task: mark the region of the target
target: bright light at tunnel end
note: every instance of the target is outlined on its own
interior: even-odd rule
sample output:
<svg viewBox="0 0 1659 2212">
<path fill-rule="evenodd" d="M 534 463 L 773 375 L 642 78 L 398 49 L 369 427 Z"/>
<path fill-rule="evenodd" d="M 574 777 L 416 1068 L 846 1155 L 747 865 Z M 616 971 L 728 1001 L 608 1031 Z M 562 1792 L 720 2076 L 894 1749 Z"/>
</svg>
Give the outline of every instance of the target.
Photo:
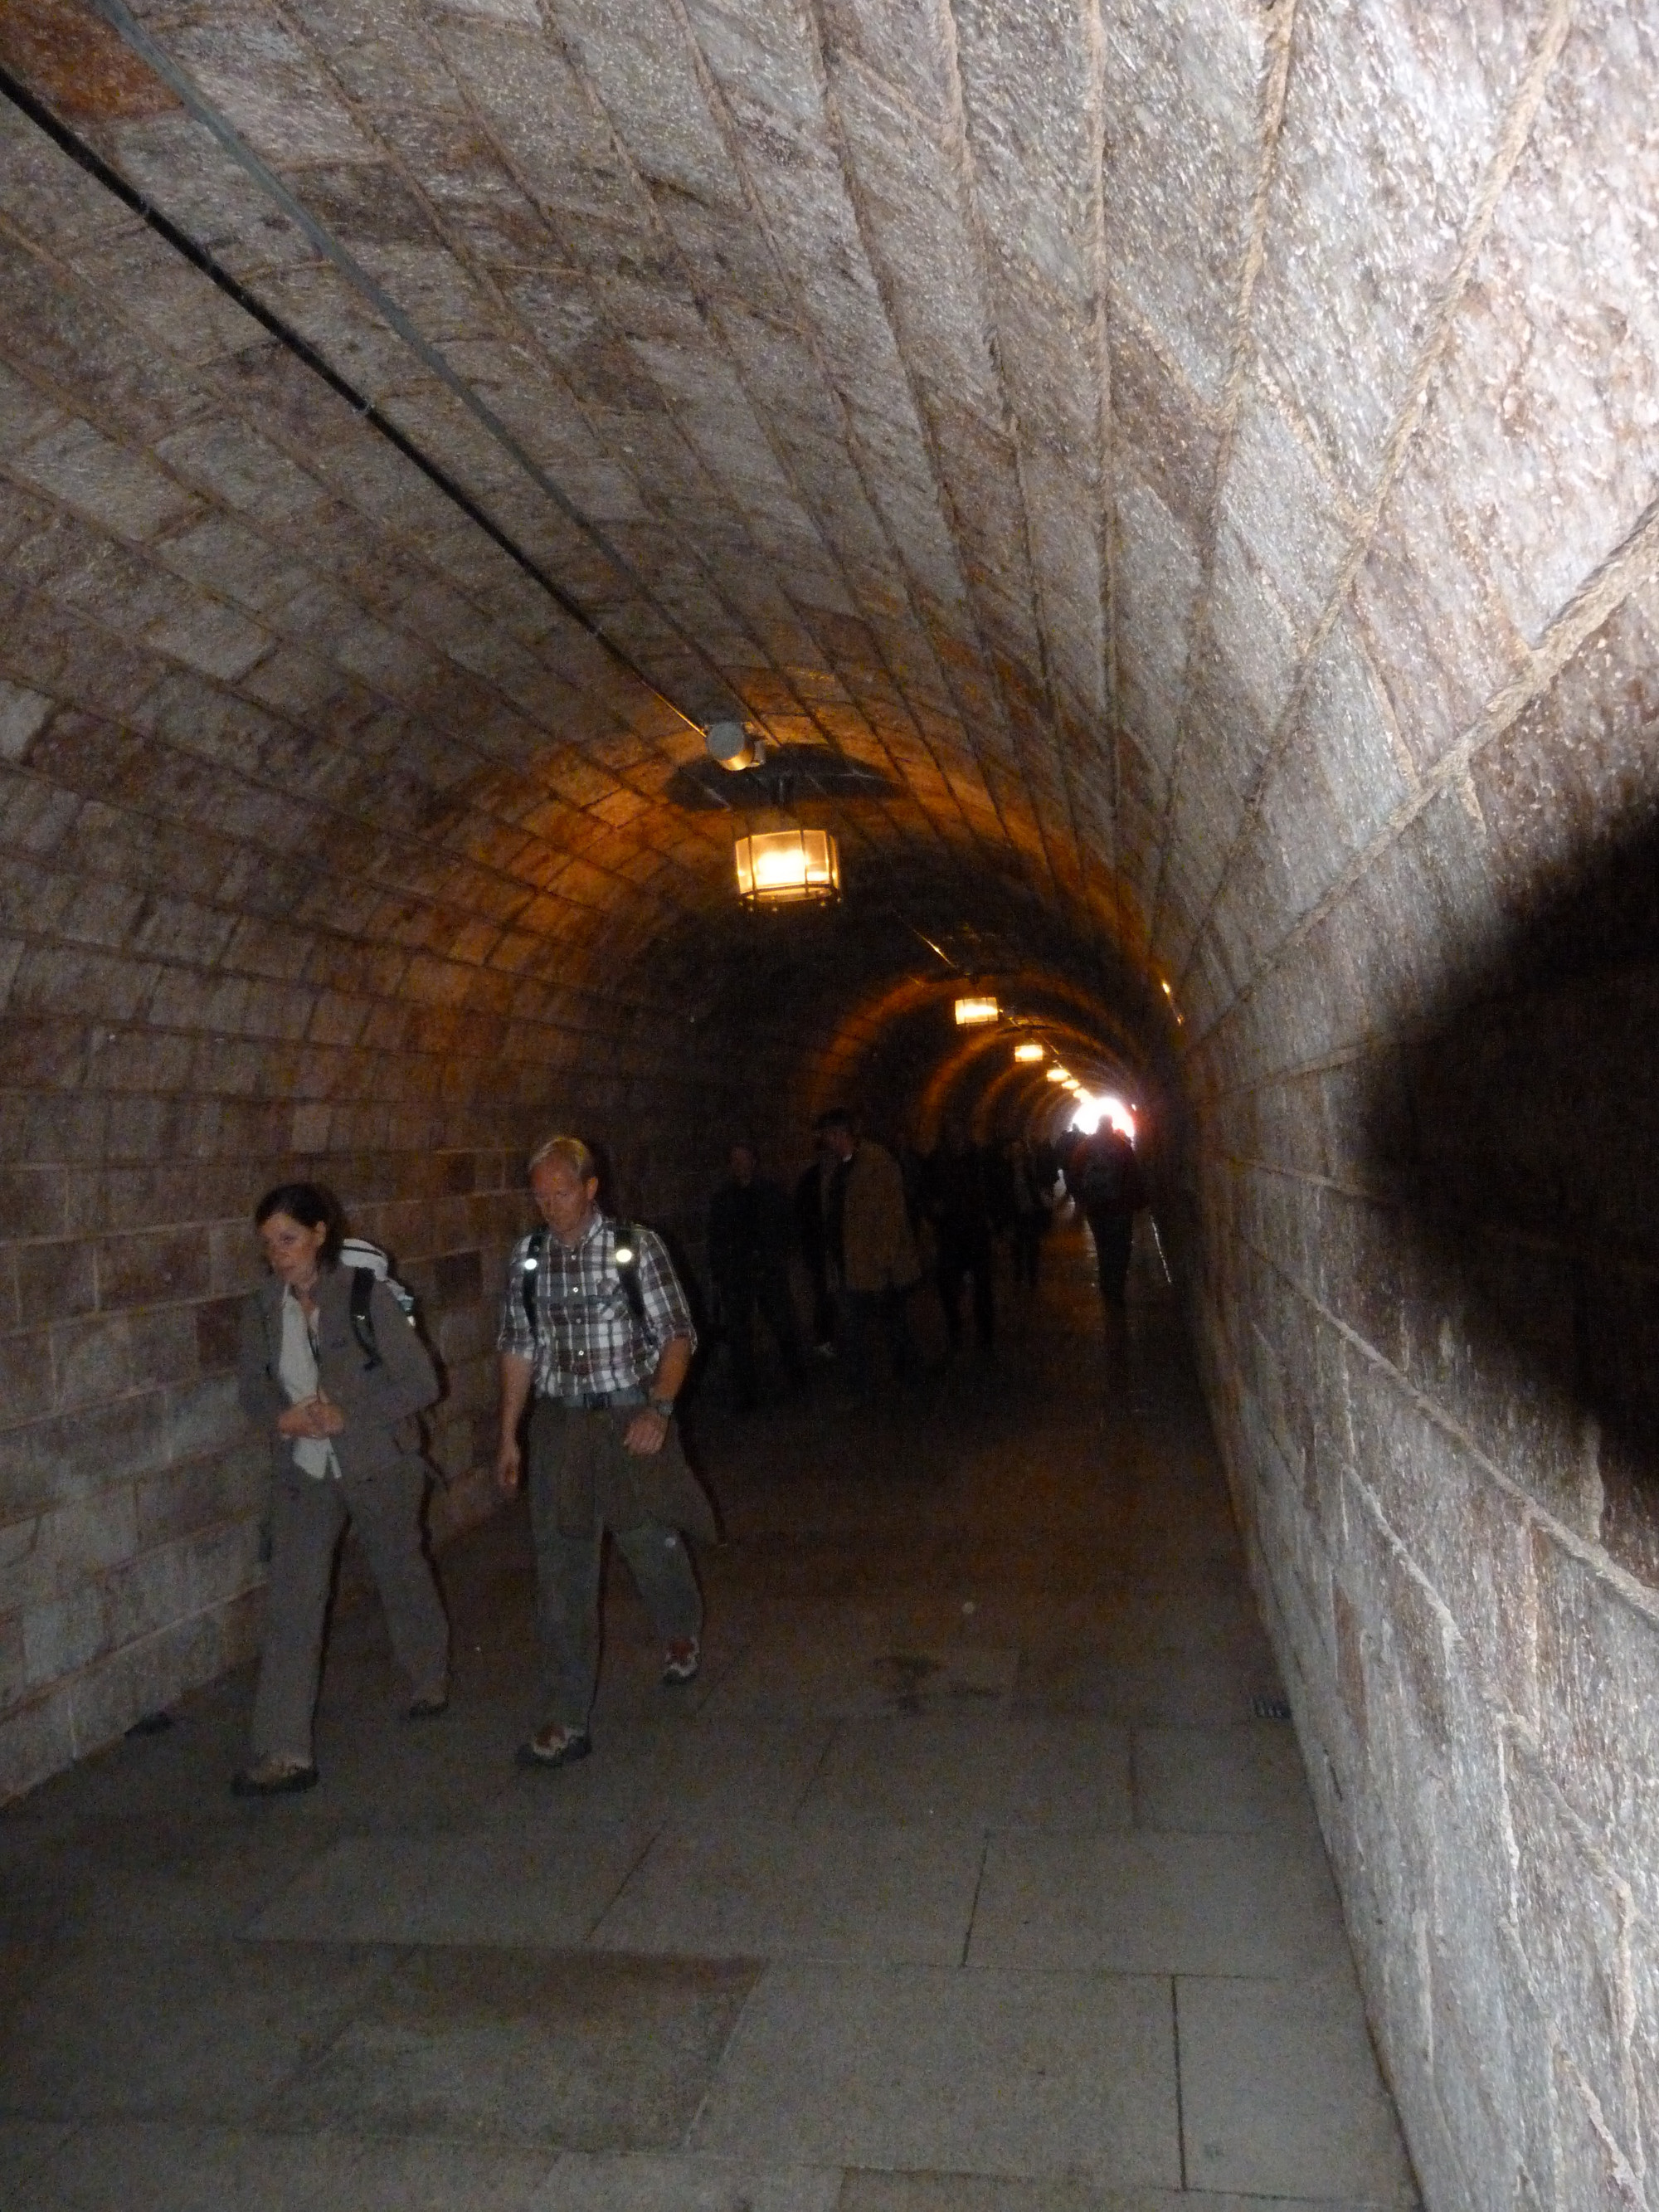
<svg viewBox="0 0 1659 2212">
<path fill-rule="evenodd" d="M 1137 1134 L 1133 1111 L 1123 1099 L 1113 1094 L 1097 1095 L 1085 1091 L 1079 1091 L 1069 1126 L 1085 1134 L 1093 1134 L 1103 1119 L 1133 1141 Z"/>
</svg>

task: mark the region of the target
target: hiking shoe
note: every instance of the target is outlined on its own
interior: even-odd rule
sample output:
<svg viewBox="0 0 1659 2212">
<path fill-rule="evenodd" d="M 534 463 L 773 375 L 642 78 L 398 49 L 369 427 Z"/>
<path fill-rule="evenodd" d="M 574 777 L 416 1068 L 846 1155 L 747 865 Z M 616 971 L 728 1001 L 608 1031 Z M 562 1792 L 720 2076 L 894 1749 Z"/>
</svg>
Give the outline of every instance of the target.
<svg viewBox="0 0 1659 2212">
<path fill-rule="evenodd" d="M 687 1684 L 696 1678 L 700 1667 L 700 1646 L 696 1638 L 687 1637 L 670 1640 L 665 1649 L 663 1683 L 671 1686 Z"/>
<path fill-rule="evenodd" d="M 303 1792 L 316 1785 L 319 1778 L 316 1765 L 289 1757 L 268 1755 L 233 1776 L 231 1785 L 233 1795 L 244 1798 L 259 1798 Z"/>
<path fill-rule="evenodd" d="M 569 1729 L 557 1724 L 551 1724 L 538 1731 L 515 1752 L 515 1764 L 523 1768 L 552 1769 L 572 1764 L 588 1756 L 592 1749 L 591 1739 L 586 1731 Z"/>
</svg>

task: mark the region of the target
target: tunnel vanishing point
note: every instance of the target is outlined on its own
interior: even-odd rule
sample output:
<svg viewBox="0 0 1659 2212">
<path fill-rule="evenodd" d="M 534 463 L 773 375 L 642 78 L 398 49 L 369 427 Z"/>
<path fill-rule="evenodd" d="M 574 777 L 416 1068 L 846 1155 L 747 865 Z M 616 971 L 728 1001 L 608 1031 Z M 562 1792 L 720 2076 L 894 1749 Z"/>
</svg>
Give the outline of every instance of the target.
<svg viewBox="0 0 1659 2212">
<path fill-rule="evenodd" d="M 1343 1899 L 1377 2045 L 1433 2212 L 1659 2206 L 1659 8 L 1619 0 L 0 0 L 0 989 L 4 989 L 0 1797 L 24 1790 L 252 1650 L 263 1456 L 237 1416 L 229 1369 L 258 1191 L 295 1170 L 327 1179 L 418 1290 L 449 1386 L 435 1437 L 452 1528 L 486 1510 L 495 1312 L 531 1143 L 556 1121 L 608 1146 L 623 1200 L 686 1241 L 733 1133 L 794 1164 L 813 1112 L 849 1100 L 889 1135 L 968 1113 L 989 1133 L 1042 1125 L 1053 1095 L 998 1031 L 954 1031 L 963 981 L 990 990 L 1086 1081 L 1136 1100 L 1172 1267 Z M 742 910 L 733 839 L 792 822 L 835 831 L 844 883 L 835 909 Z M 712 763 L 702 730 L 744 720 L 775 750 L 757 775 Z"/>
</svg>

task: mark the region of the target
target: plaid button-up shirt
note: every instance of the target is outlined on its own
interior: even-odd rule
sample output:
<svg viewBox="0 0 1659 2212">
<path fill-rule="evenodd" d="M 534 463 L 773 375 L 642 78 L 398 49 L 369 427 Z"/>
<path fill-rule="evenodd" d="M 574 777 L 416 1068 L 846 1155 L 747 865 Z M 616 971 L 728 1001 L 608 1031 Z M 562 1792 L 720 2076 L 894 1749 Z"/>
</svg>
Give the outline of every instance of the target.
<svg viewBox="0 0 1659 2212">
<path fill-rule="evenodd" d="M 497 1350 L 533 1362 L 532 1387 L 538 1394 L 556 1397 L 629 1389 L 647 1383 L 664 1347 L 672 1338 L 685 1338 L 695 1350 L 696 1334 L 684 1296 L 661 1239 L 647 1228 L 630 1229 L 645 1311 L 643 1322 L 635 1320 L 615 1260 L 619 1224 L 596 1214 L 574 1248 L 566 1248 L 550 1231 L 520 1239 L 509 1264 Z M 542 1244 L 539 1263 L 532 1277 L 538 1325 L 532 1333 L 526 1310 L 523 1285 L 533 1243 Z"/>
</svg>

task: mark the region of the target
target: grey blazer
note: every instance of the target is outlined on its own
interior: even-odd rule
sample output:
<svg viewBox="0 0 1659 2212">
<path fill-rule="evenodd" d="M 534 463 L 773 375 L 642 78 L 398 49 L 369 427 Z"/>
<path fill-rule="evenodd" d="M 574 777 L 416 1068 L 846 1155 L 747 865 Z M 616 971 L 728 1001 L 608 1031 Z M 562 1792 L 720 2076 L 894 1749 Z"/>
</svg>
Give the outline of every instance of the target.
<svg viewBox="0 0 1659 2212">
<path fill-rule="evenodd" d="M 315 1291 L 319 1310 L 318 1361 L 321 1389 L 345 1415 L 345 1427 L 331 1440 L 343 1475 L 373 1474 L 420 1453 L 420 1436 L 413 1416 L 439 1396 L 438 1380 L 426 1349 L 383 1282 L 374 1283 L 370 1310 L 381 1364 L 369 1370 L 349 1322 L 350 1270 L 331 1266 L 320 1273 Z M 277 1474 L 295 1473 L 291 1439 L 277 1435 L 276 1420 L 289 1402 L 277 1376 L 281 1358 L 283 1285 L 274 1276 L 251 1295 L 242 1310 L 238 1368 L 239 1395 L 244 1412 L 270 1436 Z"/>
</svg>

